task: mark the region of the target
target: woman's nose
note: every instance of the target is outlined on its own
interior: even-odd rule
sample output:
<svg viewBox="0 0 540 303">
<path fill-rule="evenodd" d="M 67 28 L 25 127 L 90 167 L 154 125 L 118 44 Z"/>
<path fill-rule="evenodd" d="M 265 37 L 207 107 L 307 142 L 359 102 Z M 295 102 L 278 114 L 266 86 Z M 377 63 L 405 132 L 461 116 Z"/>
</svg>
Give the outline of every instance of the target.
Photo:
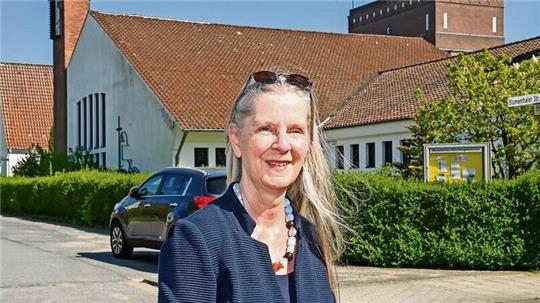
<svg viewBox="0 0 540 303">
<path fill-rule="evenodd" d="M 292 149 L 291 148 L 290 139 L 287 133 L 281 133 L 276 136 L 276 140 L 273 145 L 273 148 L 279 151 L 280 152 L 287 152 Z"/>
</svg>

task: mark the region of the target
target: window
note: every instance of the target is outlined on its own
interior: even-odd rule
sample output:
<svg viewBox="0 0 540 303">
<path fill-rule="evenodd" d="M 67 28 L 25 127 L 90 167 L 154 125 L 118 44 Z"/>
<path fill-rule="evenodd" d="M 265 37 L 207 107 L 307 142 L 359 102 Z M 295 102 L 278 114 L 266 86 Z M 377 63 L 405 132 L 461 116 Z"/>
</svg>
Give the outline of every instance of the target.
<svg viewBox="0 0 540 303">
<path fill-rule="evenodd" d="M 383 163 L 391 163 L 393 162 L 392 147 L 392 141 L 384 141 L 383 144 L 383 153 L 384 151 L 383 158 Z"/>
<path fill-rule="evenodd" d="M 359 145 L 357 144 L 354 144 L 350 145 L 351 158 L 352 166 L 351 168 L 359 168 Z"/>
<path fill-rule="evenodd" d="M 100 155 L 101 154 L 97 153 L 96 152 L 95 157 L 94 163 L 96 167 L 99 167 L 100 163 Z"/>
<path fill-rule="evenodd" d="M 397 8 L 397 4 L 394 5 L 394 10 L 397 10 L 398 6 Z"/>
<path fill-rule="evenodd" d="M 390 35 L 391 34 L 391 30 L 390 26 L 387 26 L 386 30 L 386 34 Z"/>
<path fill-rule="evenodd" d="M 227 189 L 226 176 L 222 176 L 224 177 L 216 177 L 208 178 L 206 181 L 206 188 L 207 192 L 212 194 L 219 195 L 223 194 L 226 190 Z"/>
<path fill-rule="evenodd" d="M 77 104 L 77 112 L 78 118 L 77 123 L 78 143 L 77 147 L 79 148 L 82 146 L 81 143 L 81 122 L 82 124 L 81 117 L 81 101 L 78 101 Z"/>
<path fill-rule="evenodd" d="M 344 169 L 344 155 L 343 157 L 344 151 L 344 146 L 340 145 L 341 146 L 336 146 L 336 168 L 339 169 Z"/>
<path fill-rule="evenodd" d="M 383 14 L 383 10 L 381 8 L 379 11 L 380 16 L 381 15 Z"/>
<path fill-rule="evenodd" d="M 373 143 L 366 143 L 366 168 L 374 168 L 375 166 L 375 143 L 371 142 Z"/>
<path fill-rule="evenodd" d="M 189 184 L 190 178 L 182 175 L 175 174 L 171 174 L 166 177 L 164 182 L 160 191 L 160 195 L 183 195 L 188 184 Z"/>
<path fill-rule="evenodd" d="M 367 13 L 365 17 L 367 21 L 369 18 L 369 14 L 368 15 Z"/>
<path fill-rule="evenodd" d="M 359 19 L 360 22 L 362 22 L 362 16 L 360 16 Z"/>
<path fill-rule="evenodd" d="M 102 167 L 104 168 L 108 167 L 106 165 L 106 154 L 107 153 L 103 152 L 101 154 L 102 163 Z"/>
<path fill-rule="evenodd" d="M 444 29 L 448 29 L 448 14 L 449 13 L 445 12 L 443 14 L 443 27 Z"/>
<path fill-rule="evenodd" d="M 386 7 L 386 12 L 389 13 L 390 11 L 390 7 Z"/>
<path fill-rule="evenodd" d="M 89 106 L 88 110 L 89 114 L 89 149 L 92 149 L 93 147 L 93 104 L 93 96 L 91 93 L 88 97 L 89 102 Z"/>
<path fill-rule="evenodd" d="M 105 99 L 105 94 L 103 93 L 101 93 L 101 113 L 102 111 L 101 118 L 101 124 L 102 138 L 102 142 L 101 147 L 105 147 L 106 143 L 106 122 Z"/>
<path fill-rule="evenodd" d="M 143 184 L 139 189 L 139 193 L 143 196 L 145 196 L 156 195 L 159 188 L 159 186 L 163 177 L 163 175 L 157 175 L 152 177 Z"/>
<path fill-rule="evenodd" d="M 413 0 L 409 0 L 409 5 L 412 6 L 413 2 Z"/>
<path fill-rule="evenodd" d="M 403 152 L 401 152 L 401 162 L 406 169 L 410 164 L 410 154 L 407 154 Z M 406 147 L 410 146 L 410 144 L 409 140 L 400 140 L 400 145 L 404 147 Z"/>
<path fill-rule="evenodd" d="M 353 17 L 352 23 L 354 24 L 356 21 L 355 17 L 354 19 Z"/>
<path fill-rule="evenodd" d="M 496 17 L 492 17 L 492 32 L 495 33 L 497 32 L 497 19 Z"/>
<path fill-rule="evenodd" d="M 405 6 L 405 2 L 402 2 L 402 3 L 401 7 L 404 8 Z"/>
<path fill-rule="evenodd" d="M 97 94 L 94 94 L 95 102 L 95 134 L 96 138 L 95 139 L 95 143 L 94 147 L 97 148 L 99 148 L 99 97 L 98 99 L 99 94 L 95 93 Z"/>
<path fill-rule="evenodd" d="M 84 143 L 83 145 L 84 149 L 87 149 L 87 98 L 85 97 L 84 96 L 82 105 L 83 107 L 83 138 Z"/>
<path fill-rule="evenodd" d="M 208 148 L 195 148 L 194 151 L 194 166 L 197 167 L 207 167 L 208 165 Z"/>
<path fill-rule="evenodd" d="M 215 153 L 215 165 L 221 167 L 227 166 L 226 165 L 226 161 L 225 148 L 216 148 Z"/>
<path fill-rule="evenodd" d="M 428 31 L 429 31 L 429 14 L 426 14 L 425 17 L 425 30 Z"/>
<path fill-rule="evenodd" d="M 376 16 L 376 12 L 373 12 L 372 16 L 373 15 L 374 18 Z"/>
</svg>

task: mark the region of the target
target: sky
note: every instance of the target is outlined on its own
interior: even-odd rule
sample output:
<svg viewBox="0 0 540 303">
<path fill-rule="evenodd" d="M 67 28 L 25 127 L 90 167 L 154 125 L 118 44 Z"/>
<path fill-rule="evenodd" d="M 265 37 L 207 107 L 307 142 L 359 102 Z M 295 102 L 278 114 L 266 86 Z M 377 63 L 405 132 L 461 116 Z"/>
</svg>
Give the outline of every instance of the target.
<svg viewBox="0 0 540 303">
<path fill-rule="evenodd" d="M 347 33 L 347 17 L 354 2 L 340 0 L 292 1 L 274 0 L 230 1 L 220 0 L 216 1 L 156 0 L 91 0 L 91 9 L 96 11 L 127 13 L 195 21 L 264 27 L 343 33 Z M 49 38 L 48 0 L 0 0 L 0 61 L 5 62 L 52 64 L 52 42 Z M 540 0 L 505 0 L 505 42 L 509 43 L 534 37 L 540 36 Z M 354 6 L 370 2 L 356 0 Z"/>
</svg>

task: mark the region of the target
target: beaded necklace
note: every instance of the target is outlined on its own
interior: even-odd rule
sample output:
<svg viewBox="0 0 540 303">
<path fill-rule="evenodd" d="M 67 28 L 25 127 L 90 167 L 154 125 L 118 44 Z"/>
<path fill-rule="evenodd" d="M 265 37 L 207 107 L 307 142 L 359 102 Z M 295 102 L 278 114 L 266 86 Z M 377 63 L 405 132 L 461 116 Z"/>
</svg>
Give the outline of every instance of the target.
<svg viewBox="0 0 540 303">
<path fill-rule="evenodd" d="M 296 242 L 296 237 L 297 231 L 294 225 L 294 219 L 293 210 L 289 199 L 285 196 L 284 205 L 286 221 L 286 226 L 288 230 L 287 248 L 286 252 L 279 262 L 272 263 L 274 271 L 276 272 L 283 268 L 287 268 L 288 262 L 293 260 Z M 241 204 L 245 207 L 242 196 L 240 191 L 240 187 L 239 183 L 234 183 L 233 188 Z"/>
</svg>

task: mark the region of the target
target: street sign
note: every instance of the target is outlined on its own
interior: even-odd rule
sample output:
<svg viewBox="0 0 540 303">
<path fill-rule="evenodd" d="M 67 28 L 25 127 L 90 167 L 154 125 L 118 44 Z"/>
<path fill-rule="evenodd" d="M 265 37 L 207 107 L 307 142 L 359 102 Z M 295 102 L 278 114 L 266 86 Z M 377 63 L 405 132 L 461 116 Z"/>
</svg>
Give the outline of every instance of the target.
<svg viewBox="0 0 540 303">
<path fill-rule="evenodd" d="M 514 107 L 528 105 L 535 104 L 539 104 L 540 102 L 540 94 L 533 94 L 529 95 L 519 96 L 508 98 L 507 103 L 509 107 Z"/>
</svg>

